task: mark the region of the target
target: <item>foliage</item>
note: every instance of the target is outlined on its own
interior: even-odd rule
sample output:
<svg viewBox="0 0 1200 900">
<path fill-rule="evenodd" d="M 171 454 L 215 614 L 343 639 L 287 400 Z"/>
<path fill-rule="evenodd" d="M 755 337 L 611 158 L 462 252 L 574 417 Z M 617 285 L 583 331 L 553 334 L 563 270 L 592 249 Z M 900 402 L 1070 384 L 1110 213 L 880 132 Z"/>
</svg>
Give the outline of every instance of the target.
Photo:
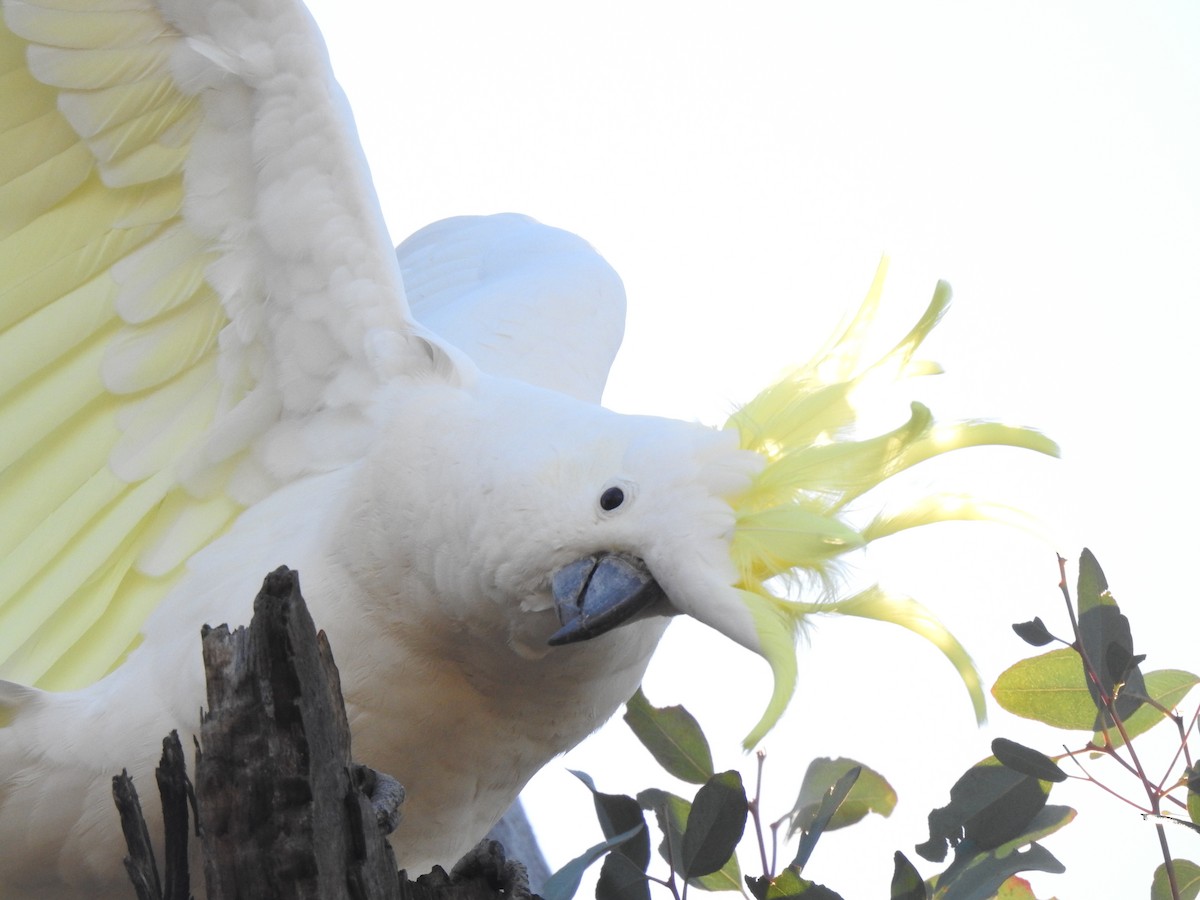
<svg viewBox="0 0 1200 900">
<path fill-rule="evenodd" d="M 1029 646 L 1063 645 L 1013 665 L 998 677 L 991 694 L 1005 710 L 1059 729 L 1089 733 L 1082 746 L 1053 757 L 1002 737 L 992 741 L 990 756 L 968 769 L 951 787 L 949 803 L 929 814 L 929 838 L 914 849 L 927 862 L 949 865 L 926 879 L 902 852 L 895 852 L 890 900 L 1037 900 L 1022 872 L 1064 872 L 1064 866 L 1039 842 L 1074 820 L 1073 808 L 1047 803 L 1052 787 L 1068 781 L 1092 782 L 1155 819 L 1164 861 L 1153 874 L 1151 900 L 1195 900 L 1200 894 L 1200 865 L 1171 857 L 1163 823 L 1179 824 L 1200 832 L 1200 765 L 1193 763 L 1188 741 L 1200 718 L 1200 708 L 1186 721 L 1173 711 L 1200 679 L 1182 670 L 1141 671 L 1146 656 L 1135 654 L 1130 625 L 1115 601 L 1095 557 L 1086 549 L 1080 559 L 1076 601 L 1072 603 L 1061 558 L 1062 584 L 1073 640 L 1056 637 L 1039 617 L 1012 627 Z M 587 775 L 576 773 L 592 792 L 605 840 L 563 868 L 543 892 L 547 900 L 570 900 L 585 866 L 603 857 L 596 900 L 649 900 L 651 882 L 667 890 L 675 900 L 685 900 L 689 889 L 742 891 L 755 900 L 841 900 L 835 889 L 805 879 L 803 872 L 823 833 L 856 824 L 871 813 L 889 816 L 898 798 L 883 776 L 855 760 L 821 758 L 810 763 L 796 801 L 785 815 L 763 825 L 762 784 L 765 755 L 759 751 L 754 796 L 748 798 L 738 771 L 715 772 L 710 746 L 698 722 L 683 707 L 654 708 L 640 691 L 628 703 L 625 721 L 662 767 L 680 780 L 700 786 L 691 800 L 653 787 L 632 796 L 600 793 Z M 1165 719 L 1176 724 L 1180 745 L 1158 780 L 1152 777 L 1132 741 Z M 1124 797 L 1086 771 L 1079 756 L 1107 756 L 1141 781 L 1145 802 Z M 744 875 L 735 851 L 748 825 L 754 829 L 761 875 Z M 651 855 L 645 813 L 652 812 L 663 838 L 656 849 L 668 867 L 665 879 L 649 874 Z M 786 842 L 799 837 L 794 855 L 784 867 L 777 866 L 780 829 Z M 1082 774 L 1070 774 L 1059 764 L 1066 759 Z"/>
</svg>

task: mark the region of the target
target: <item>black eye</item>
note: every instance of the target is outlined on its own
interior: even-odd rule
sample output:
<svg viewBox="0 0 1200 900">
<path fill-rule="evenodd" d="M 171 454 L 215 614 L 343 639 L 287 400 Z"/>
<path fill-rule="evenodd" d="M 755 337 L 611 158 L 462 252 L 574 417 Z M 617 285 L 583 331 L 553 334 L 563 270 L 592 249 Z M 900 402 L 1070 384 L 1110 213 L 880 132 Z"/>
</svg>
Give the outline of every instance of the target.
<svg viewBox="0 0 1200 900">
<path fill-rule="evenodd" d="M 623 490 L 619 487 L 614 486 L 606 489 L 602 494 L 600 498 L 600 505 L 603 510 L 608 511 L 614 510 L 624 502 L 625 496 Z"/>
</svg>

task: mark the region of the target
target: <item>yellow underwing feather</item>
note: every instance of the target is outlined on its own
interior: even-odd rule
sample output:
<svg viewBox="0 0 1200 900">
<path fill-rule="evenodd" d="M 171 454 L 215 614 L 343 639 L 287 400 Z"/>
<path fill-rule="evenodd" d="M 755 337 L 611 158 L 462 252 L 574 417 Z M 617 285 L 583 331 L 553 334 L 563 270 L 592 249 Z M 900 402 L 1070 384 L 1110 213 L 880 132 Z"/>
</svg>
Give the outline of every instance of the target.
<svg viewBox="0 0 1200 900">
<path fill-rule="evenodd" d="M 966 685 L 977 715 L 983 716 L 983 697 L 977 673 L 964 649 L 927 609 L 910 599 L 888 595 L 877 586 L 848 598 L 803 602 L 790 596 L 788 585 L 816 582 L 831 591 L 840 556 L 901 530 L 952 520 L 1022 521 L 1017 511 L 964 496 L 935 495 L 923 498 L 897 512 L 880 513 L 861 529 L 847 518 L 847 506 L 903 470 L 938 455 L 971 446 L 1006 445 L 1057 455 L 1057 445 L 1035 430 L 978 420 L 939 425 L 928 407 L 913 401 L 907 421 L 883 434 L 862 434 L 857 411 L 874 389 L 941 371 L 935 364 L 915 358 L 920 346 L 947 310 L 951 295 L 948 285 L 940 282 L 929 305 L 911 330 L 889 350 L 874 359 L 863 359 L 881 297 L 887 261 L 882 260 L 865 300 L 851 320 L 808 364 L 797 368 L 733 413 L 725 427 L 737 431 L 743 448 L 759 453 L 766 462 L 734 503 L 736 522 L 731 548 L 741 596 L 757 629 L 761 651 L 774 672 L 775 686 L 768 708 L 745 742 L 750 748 L 775 724 L 795 689 L 794 641 L 806 616 L 816 613 L 833 613 L 877 619 L 900 625 L 929 639 L 950 659 Z"/>
<path fill-rule="evenodd" d="M 138 627 L 180 573 L 188 556 L 226 528 L 241 507 L 224 496 L 194 498 L 179 484 L 179 462 L 212 421 L 219 393 L 214 356 L 218 333 L 227 321 L 218 298 L 203 280 L 204 244 L 182 226 L 182 162 L 197 111 L 196 99 L 180 93 L 169 77 L 170 30 L 152 8 L 112 10 L 85 3 L 76 11 L 27 3 L 8 6 L 0 39 L 0 396 L 0 678 L 57 689 L 82 686 L 109 671 L 137 640 Z"/>
<path fill-rule="evenodd" d="M 451 352 L 416 330 L 405 306 L 398 267 L 348 115 L 311 18 L 295 4 L 256 4 L 233 23 L 221 4 L 159 4 L 137 0 L 4 0 L 0 33 L 0 503 L 0 678 L 60 689 L 83 686 L 113 668 L 136 642 L 145 617 L 178 579 L 189 558 L 226 530 L 242 508 L 295 479 L 352 463 L 363 455 L 379 423 L 370 410 L 380 384 L 398 376 L 458 378 Z"/>
</svg>

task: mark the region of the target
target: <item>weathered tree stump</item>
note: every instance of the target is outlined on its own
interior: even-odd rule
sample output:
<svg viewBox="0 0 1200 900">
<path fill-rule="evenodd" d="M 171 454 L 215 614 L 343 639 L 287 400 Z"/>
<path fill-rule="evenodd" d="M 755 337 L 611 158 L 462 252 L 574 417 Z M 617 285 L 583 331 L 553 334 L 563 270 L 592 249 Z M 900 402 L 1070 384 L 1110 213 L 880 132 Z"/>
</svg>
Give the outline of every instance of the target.
<svg viewBox="0 0 1200 900">
<path fill-rule="evenodd" d="M 124 775 L 113 781 L 130 855 L 125 862 L 139 900 L 184 900 L 189 897 L 187 851 L 189 797 L 198 822 L 208 900 L 272 900 L 276 898 L 327 900 L 526 900 L 531 897 L 524 866 L 506 859 L 501 845 L 485 840 L 447 875 L 440 867 L 412 882 L 399 872 L 386 835 L 397 825 L 403 792 L 396 780 L 351 762 L 349 729 L 336 668 L 324 633 L 317 632 L 300 593 L 297 574 L 283 566 L 266 577 L 249 628 L 206 627 L 202 636 L 209 711 L 202 716 L 193 799 L 177 735 L 164 740 L 164 761 L 157 773 L 163 801 L 166 851 L 165 892 L 160 885 L 150 842 L 131 781 Z"/>
<path fill-rule="evenodd" d="M 197 794 L 203 798 L 202 842 L 209 900 L 288 897 L 322 900 L 398 900 L 395 857 L 377 824 L 377 814 L 355 781 L 350 754 L 350 732 L 341 693 L 340 679 L 323 632 L 318 634 L 300 593 L 297 574 L 283 567 L 268 575 L 254 605 L 254 616 L 250 628 L 206 628 L 202 636 L 209 709 L 201 721 L 201 747 L 196 766 Z"/>
</svg>

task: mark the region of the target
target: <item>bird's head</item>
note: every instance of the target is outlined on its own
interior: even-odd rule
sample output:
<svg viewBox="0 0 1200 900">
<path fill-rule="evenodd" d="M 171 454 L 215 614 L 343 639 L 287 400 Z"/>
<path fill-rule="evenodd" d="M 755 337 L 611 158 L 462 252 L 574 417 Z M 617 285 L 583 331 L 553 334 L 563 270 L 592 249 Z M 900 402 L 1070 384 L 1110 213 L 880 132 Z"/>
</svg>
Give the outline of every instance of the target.
<svg viewBox="0 0 1200 900">
<path fill-rule="evenodd" d="M 528 655 L 581 652 L 570 646 L 600 639 L 587 653 L 620 646 L 623 625 L 660 615 L 688 614 L 766 658 L 776 678 L 773 699 L 746 743 L 756 743 L 779 717 L 796 687 L 795 640 L 806 615 L 831 612 L 895 622 L 931 639 L 953 661 L 982 713 L 980 682 L 964 649 L 923 606 L 873 588 L 843 598 L 828 590 L 809 596 L 804 587 L 836 584 L 831 575 L 843 555 L 905 528 L 955 519 L 1011 518 L 1011 511 L 958 495 L 926 497 L 909 507 L 876 515 L 865 524 L 847 512 L 863 495 L 906 467 L 951 450 L 983 444 L 1008 444 L 1055 454 L 1056 445 L 1035 431 L 986 421 L 936 425 L 928 409 L 914 402 L 906 422 L 881 434 L 863 434 L 857 415 L 862 399 L 874 387 L 939 370 L 913 356 L 946 308 L 951 294 L 943 283 L 916 326 L 888 352 L 863 360 L 863 344 L 882 289 L 882 268 L 861 310 L 827 348 L 736 411 L 722 429 L 657 418 L 618 415 L 593 405 L 501 379 L 482 379 L 471 389 L 427 402 L 428 421 L 412 403 L 399 416 L 398 438 L 387 448 L 390 466 L 403 459 L 412 472 L 376 485 L 388 515 L 408 523 L 394 568 L 419 569 L 434 588 L 430 596 L 471 598 L 463 628 L 504 627 L 508 645 Z M 448 414 L 447 402 L 474 405 L 470 414 Z"/>
<path fill-rule="evenodd" d="M 865 495 L 902 470 L 939 454 L 978 445 L 1010 445 L 1057 456 L 1057 445 L 1035 430 L 979 420 L 937 424 L 928 408 L 914 401 L 893 430 L 868 432 L 859 420 L 860 410 L 877 404 L 877 395 L 910 378 L 941 372 L 937 365 L 915 356 L 950 304 L 950 287 L 940 282 L 929 305 L 912 329 L 886 352 L 866 355 L 887 268 L 884 260 L 861 308 L 821 352 L 734 412 L 721 431 L 703 438 L 692 432 L 679 434 L 679 447 L 663 441 L 664 453 L 644 452 L 645 474 L 626 485 L 616 478 L 592 493 L 598 509 L 610 504 L 614 535 L 628 502 L 629 537 L 555 569 L 553 585 L 561 627 L 550 640 L 563 643 L 591 638 L 638 616 L 664 610 L 688 614 L 763 656 L 772 668 L 776 686 L 765 713 L 745 742 L 751 747 L 774 725 L 795 690 L 796 678 L 795 640 L 808 614 L 833 612 L 899 624 L 931 640 L 953 663 L 968 688 L 979 718 L 984 710 L 981 682 L 966 651 L 929 611 L 910 598 L 891 595 L 877 586 L 839 597 L 837 571 L 844 555 L 901 530 L 944 521 L 989 519 L 1029 524 L 1018 511 L 960 494 L 926 495 L 902 507 L 872 511 Z M 673 464 L 681 471 L 678 481 L 670 477 Z M 683 445 L 707 449 L 688 454 Z"/>
</svg>

